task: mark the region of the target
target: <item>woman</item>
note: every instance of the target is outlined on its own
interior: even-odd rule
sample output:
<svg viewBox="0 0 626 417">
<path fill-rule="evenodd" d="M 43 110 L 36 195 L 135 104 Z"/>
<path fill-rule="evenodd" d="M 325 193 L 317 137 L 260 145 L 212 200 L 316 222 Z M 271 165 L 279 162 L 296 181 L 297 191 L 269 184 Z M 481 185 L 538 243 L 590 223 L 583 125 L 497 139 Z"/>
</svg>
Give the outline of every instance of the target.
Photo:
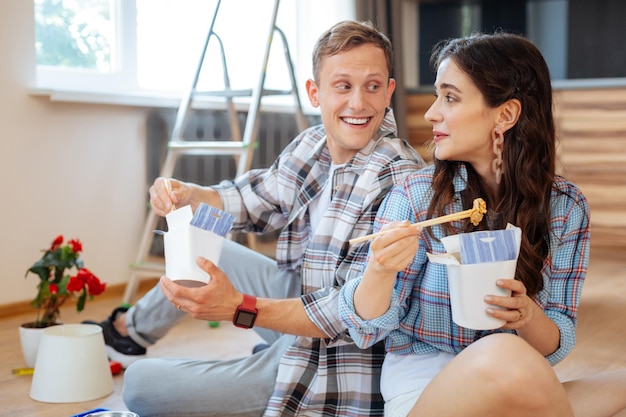
<svg viewBox="0 0 626 417">
<path fill-rule="evenodd" d="M 575 185 L 555 174 L 556 144 L 549 71 L 541 54 L 533 44 L 521 36 L 501 33 L 483 34 L 443 42 L 436 47 L 432 59 L 437 72 L 435 101 L 424 116 L 433 126 L 435 164 L 416 173 L 392 191 L 379 211 L 375 229 L 394 229 L 372 240 L 369 262 L 362 277 L 343 287 L 340 308 L 343 320 L 358 346 L 367 347 L 386 337 L 387 355 L 383 366 L 381 387 L 387 416 L 614 416 L 626 407 L 624 373 L 618 372 L 591 379 L 561 384 L 551 366 L 565 358 L 575 344 L 575 327 L 582 286 L 587 270 L 589 250 L 589 210 L 585 197 Z M 484 302 L 503 309 L 487 307 L 486 314 L 506 321 L 501 328 L 487 332 L 460 327 L 452 321 L 445 266 L 428 262 L 426 253 L 444 253 L 441 237 L 476 230 L 505 228 L 508 223 L 521 227 L 522 239 L 515 277 L 502 277 L 497 285 L 511 291 L 511 297 L 487 296 Z M 466 221 L 456 221 L 422 230 L 403 225 L 471 208 L 473 200 L 480 197 L 487 201 L 488 213 L 477 227 Z"/>
</svg>

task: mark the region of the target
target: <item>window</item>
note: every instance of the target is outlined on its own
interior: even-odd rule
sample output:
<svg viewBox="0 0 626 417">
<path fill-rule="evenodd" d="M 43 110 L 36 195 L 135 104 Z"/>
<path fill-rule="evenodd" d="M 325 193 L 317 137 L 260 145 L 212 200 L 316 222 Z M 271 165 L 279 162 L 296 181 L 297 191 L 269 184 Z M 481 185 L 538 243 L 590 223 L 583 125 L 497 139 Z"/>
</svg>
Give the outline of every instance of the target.
<svg viewBox="0 0 626 417">
<path fill-rule="evenodd" d="M 542 52 L 550 69 L 552 79 L 558 84 L 573 86 L 578 85 L 595 85 L 623 83 L 626 76 L 626 45 L 623 41 L 626 30 L 622 20 L 626 14 L 626 4 L 621 0 L 597 0 L 592 2 L 585 0 L 509 0 L 505 2 L 493 0 L 477 0 L 473 1 L 448 0 L 438 1 L 418 2 L 418 45 L 419 86 L 431 87 L 434 75 L 428 65 L 428 59 L 431 48 L 440 39 L 468 35 L 474 31 L 490 32 L 500 29 L 525 35 L 535 43 Z"/>
<path fill-rule="evenodd" d="M 35 48 L 37 60 L 37 86 L 66 88 L 79 87 L 82 83 L 89 84 L 109 79 L 120 84 L 121 61 L 116 26 L 118 21 L 116 15 L 117 9 L 113 3 L 108 0 L 35 0 Z"/>
<path fill-rule="evenodd" d="M 179 95 L 190 87 L 198 65 L 201 52 L 218 0 L 35 0 L 36 45 L 37 59 L 37 88 L 112 93 L 146 93 L 158 95 Z M 231 88 L 251 88 L 257 84 L 274 4 L 274 0 L 222 0 L 213 31 L 223 40 Z M 302 88 L 311 71 L 311 54 L 313 45 L 320 33 L 337 21 L 354 18 L 354 0 L 288 0 L 280 3 L 276 25 L 285 33 L 298 84 Z M 279 37 L 274 36 L 266 77 L 266 88 L 284 88 L 289 86 L 288 70 L 283 53 L 283 46 Z M 223 89 L 220 53 L 216 41 L 211 39 L 198 86 L 204 89 Z"/>
</svg>

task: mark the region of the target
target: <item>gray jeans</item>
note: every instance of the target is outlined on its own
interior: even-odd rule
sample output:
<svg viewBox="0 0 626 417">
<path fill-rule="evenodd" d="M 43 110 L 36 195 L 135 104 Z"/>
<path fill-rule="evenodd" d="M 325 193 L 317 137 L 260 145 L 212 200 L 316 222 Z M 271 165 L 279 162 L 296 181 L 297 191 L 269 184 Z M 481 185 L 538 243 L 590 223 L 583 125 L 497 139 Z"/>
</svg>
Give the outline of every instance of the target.
<svg viewBox="0 0 626 417">
<path fill-rule="evenodd" d="M 260 328 L 255 328 L 258 334 L 271 345 L 268 349 L 247 357 L 231 360 L 207 361 L 155 358 L 142 359 L 132 364 L 125 372 L 124 378 L 123 399 L 128 408 L 143 417 L 160 416 L 261 416 L 274 386 L 280 358 L 293 341 L 295 337 Z M 295 273 L 278 271 L 275 261 L 226 239 L 218 265 L 228 276 L 239 291 L 260 297 L 283 298 L 292 298 L 301 295 L 301 280 Z M 157 285 L 136 303 L 128 312 L 126 320 L 129 333 L 132 339 L 146 347 L 156 342 L 186 316 L 172 306 Z"/>
</svg>

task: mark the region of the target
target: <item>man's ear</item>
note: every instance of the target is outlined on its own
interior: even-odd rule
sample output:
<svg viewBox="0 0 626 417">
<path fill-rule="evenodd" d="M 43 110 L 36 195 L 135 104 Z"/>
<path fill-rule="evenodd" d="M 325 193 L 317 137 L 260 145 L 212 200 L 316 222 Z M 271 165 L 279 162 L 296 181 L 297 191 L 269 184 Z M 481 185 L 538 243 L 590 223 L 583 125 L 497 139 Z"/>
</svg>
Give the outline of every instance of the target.
<svg viewBox="0 0 626 417">
<path fill-rule="evenodd" d="M 396 87 L 396 81 L 394 78 L 390 78 L 388 82 L 387 101 L 387 106 L 389 107 L 391 104 L 391 99 Z"/>
<path fill-rule="evenodd" d="M 306 89 L 311 105 L 315 108 L 319 107 L 318 91 L 319 91 L 317 86 L 314 80 L 310 79 L 307 79 L 306 84 Z"/>
<path fill-rule="evenodd" d="M 499 118 L 497 124 L 501 126 L 504 133 L 515 125 L 519 119 L 522 108 L 520 101 L 517 99 L 510 99 L 500 106 Z"/>
</svg>

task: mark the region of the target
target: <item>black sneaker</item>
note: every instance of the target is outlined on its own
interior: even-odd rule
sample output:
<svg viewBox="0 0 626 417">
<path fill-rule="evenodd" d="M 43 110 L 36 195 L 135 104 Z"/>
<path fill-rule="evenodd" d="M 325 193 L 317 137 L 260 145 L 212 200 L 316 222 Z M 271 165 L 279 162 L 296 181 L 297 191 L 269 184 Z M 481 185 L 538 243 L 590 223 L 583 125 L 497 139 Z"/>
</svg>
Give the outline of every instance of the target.
<svg viewBox="0 0 626 417">
<path fill-rule="evenodd" d="M 270 347 L 270 345 L 265 343 L 259 343 L 253 347 L 253 351 L 251 352 L 254 354 L 258 352 L 262 351 Z"/>
<path fill-rule="evenodd" d="M 126 312 L 129 309 L 125 307 L 117 307 L 107 319 L 101 322 L 96 322 L 88 320 L 82 322 L 86 324 L 94 324 L 98 325 L 102 328 L 105 344 L 107 354 L 110 360 L 120 363 L 124 369 L 137 360 L 142 359 L 146 354 L 146 349 L 135 342 L 130 337 L 120 335 L 116 330 L 113 323 L 118 314 Z"/>
</svg>

